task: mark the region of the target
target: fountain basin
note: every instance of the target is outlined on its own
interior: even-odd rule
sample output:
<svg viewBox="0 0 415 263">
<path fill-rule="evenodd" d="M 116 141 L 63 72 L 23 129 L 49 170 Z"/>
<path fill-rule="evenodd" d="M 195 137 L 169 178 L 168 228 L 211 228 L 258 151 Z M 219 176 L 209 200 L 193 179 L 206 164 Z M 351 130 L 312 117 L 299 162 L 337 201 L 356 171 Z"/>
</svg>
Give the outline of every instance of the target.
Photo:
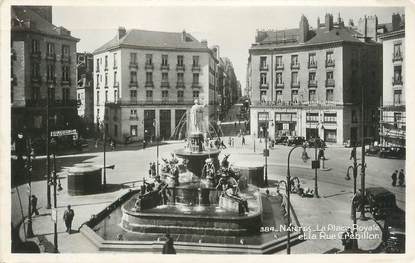
<svg viewBox="0 0 415 263">
<path fill-rule="evenodd" d="M 202 169 L 205 163 L 205 159 L 211 158 L 216 169 L 220 168 L 219 167 L 219 163 L 218 156 L 221 151 L 217 149 L 209 149 L 199 152 L 192 152 L 185 149 L 178 149 L 174 151 L 174 152 L 177 156 L 186 160 L 187 160 L 187 169 L 193 173 L 198 177 L 200 178 L 202 174 Z"/>
</svg>

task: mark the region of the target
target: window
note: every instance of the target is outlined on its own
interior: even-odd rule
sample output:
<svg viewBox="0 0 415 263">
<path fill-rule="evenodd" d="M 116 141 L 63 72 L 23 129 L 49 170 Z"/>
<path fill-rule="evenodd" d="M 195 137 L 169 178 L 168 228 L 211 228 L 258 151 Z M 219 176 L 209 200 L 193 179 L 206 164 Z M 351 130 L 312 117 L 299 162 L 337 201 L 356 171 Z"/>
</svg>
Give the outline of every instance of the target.
<svg viewBox="0 0 415 263">
<path fill-rule="evenodd" d="M 333 72 L 331 71 L 327 72 L 326 73 L 326 79 L 329 80 L 333 80 Z"/>
<path fill-rule="evenodd" d="M 105 102 L 108 102 L 108 90 L 106 90 L 105 93 Z"/>
<path fill-rule="evenodd" d="M 324 113 L 324 122 L 327 123 L 336 123 L 337 121 L 337 114 L 335 113 Z"/>
<path fill-rule="evenodd" d="M 199 98 L 199 91 L 198 90 L 194 90 L 193 93 L 193 99 Z"/>
<path fill-rule="evenodd" d="M 62 69 L 62 81 L 69 81 L 69 66 L 63 66 Z"/>
<path fill-rule="evenodd" d="M 130 98 L 132 99 L 135 98 L 133 99 L 137 98 L 137 90 L 130 90 Z"/>
<path fill-rule="evenodd" d="M 131 125 L 130 128 L 130 136 L 135 137 L 137 136 L 137 125 Z"/>
<path fill-rule="evenodd" d="M 401 83 L 402 79 L 401 72 L 402 74 L 402 67 L 400 66 L 394 66 L 394 83 L 398 84 Z"/>
<path fill-rule="evenodd" d="M 151 90 L 146 90 L 146 99 L 147 101 L 151 101 L 153 98 L 153 91 Z"/>
<path fill-rule="evenodd" d="M 314 53 L 310 53 L 309 56 L 309 66 L 315 66 L 316 64 L 316 54 Z"/>
<path fill-rule="evenodd" d="M 276 68 L 282 68 L 283 67 L 282 56 L 276 56 Z"/>
<path fill-rule="evenodd" d="M 162 99 L 163 101 L 167 101 L 168 99 L 168 90 L 162 90 Z"/>
<path fill-rule="evenodd" d="M 292 55 L 291 58 L 291 62 L 292 66 L 298 66 L 298 55 Z"/>
<path fill-rule="evenodd" d="M 283 98 L 282 95 L 282 90 L 277 90 L 276 93 L 276 99 L 277 103 L 281 103 Z"/>
<path fill-rule="evenodd" d="M 99 87 L 99 74 L 97 74 L 96 77 L 96 85 L 98 89 Z"/>
<path fill-rule="evenodd" d="M 310 112 L 306 113 L 306 122 L 317 122 L 319 121 L 319 117 L 318 113 L 315 113 Z"/>
<path fill-rule="evenodd" d="M 395 44 L 394 45 L 394 58 L 398 58 L 402 56 L 401 51 L 401 43 L 397 43 Z"/>
<path fill-rule="evenodd" d="M 314 72 L 310 72 L 309 75 L 309 80 L 310 82 L 314 82 L 316 78 L 316 73 Z"/>
<path fill-rule="evenodd" d="M 167 66 L 168 64 L 168 55 L 162 55 L 162 66 Z"/>
<path fill-rule="evenodd" d="M 282 73 L 277 73 L 276 76 L 276 83 L 278 84 L 282 84 L 283 83 L 282 80 Z"/>
<path fill-rule="evenodd" d="M 130 74 L 130 83 L 137 83 L 137 72 L 133 71 L 131 71 Z"/>
<path fill-rule="evenodd" d="M 130 115 L 135 116 L 137 115 L 137 110 L 135 109 L 131 109 L 130 111 Z"/>
<path fill-rule="evenodd" d="M 309 102 L 316 102 L 316 90 L 309 90 Z"/>
<path fill-rule="evenodd" d="M 118 100 L 118 90 L 114 90 L 114 101 L 117 102 Z"/>
<path fill-rule="evenodd" d="M 199 66 L 199 56 L 193 56 L 193 66 L 195 67 Z"/>
<path fill-rule="evenodd" d="M 48 89 L 49 93 L 49 97 L 50 101 L 53 101 L 51 102 L 55 101 L 55 88 L 53 87 L 54 88 L 50 88 Z"/>
<path fill-rule="evenodd" d="M 114 136 L 117 137 L 118 135 L 118 127 L 115 123 L 114 128 Z"/>
<path fill-rule="evenodd" d="M 32 39 L 32 44 L 31 49 L 32 47 L 32 53 L 36 53 L 39 52 L 39 48 L 38 41 L 37 39 Z"/>
<path fill-rule="evenodd" d="M 298 103 L 298 90 L 292 90 L 291 93 L 291 101 L 294 103 Z"/>
<path fill-rule="evenodd" d="M 62 45 L 62 57 L 66 58 L 69 57 L 69 46 L 65 45 Z"/>
<path fill-rule="evenodd" d="M 177 97 L 178 101 L 183 101 L 184 97 L 184 91 L 183 90 L 179 90 L 178 92 L 177 90 Z"/>
<path fill-rule="evenodd" d="M 104 62 L 105 69 L 109 68 L 108 67 L 108 57 L 106 54 Z"/>
<path fill-rule="evenodd" d="M 327 64 L 334 63 L 334 55 L 333 51 L 330 51 L 326 52 L 326 62 L 329 63 Z"/>
<path fill-rule="evenodd" d="M 114 85 L 115 87 L 118 83 L 117 82 L 117 73 L 118 72 L 114 71 Z"/>
<path fill-rule="evenodd" d="M 402 95 L 402 91 L 400 90 L 394 90 L 394 95 L 393 93 L 394 97 L 393 98 L 394 102 L 393 100 L 394 105 L 401 105 L 402 101 L 401 102 Z"/>
<path fill-rule="evenodd" d="M 267 74 L 265 73 L 261 73 L 260 76 L 260 84 L 262 85 L 266 85 L 267 83 Z"/>
<path fill-rule="evenodd" d="M 47 43 L 47 55 L 50 56 L 54 55 L 55 53 L 55 45 L 52 43 Z"/>
<path fill-rule="evenodd" d="M 108 73 L 105 73 L 105 77 L 104 81 L 105 79 L 104 84 L 106 88 L 108 85 Z"/>
<path fill-rule="evenodd" d="M 137 53 L 130 53 L 130 63 L 132 64 L 136 64 L 137 62 Z"/>
<path fill-rule="evenodd" d="M 265 56 L 261 56 L 260 59 L 260 68 L 262 69 L 266 69 L 267 67 L 267 57 Z"/>
<path fill-rule="evenodd" d="M 152 76 L 152 72 L 146 72 L 146 82 L 151 83 L 153 80 Z"/>
<path fill-rule="evenodd" d="M 394 124 L 395 128 L 399 128 L 397 127 L 400 126 L 402 117 L 402 113 L 400 112 L 394 112 Z"/>
<path fill-rule="evenodd" d="M 261 90 L 260 93 L 260 100 L 261 102 L 265 102 L 266 100 L 266 91 L 265 90 Z"/>
<path fill-rule="evenodd" d="M 68 102 L 70 98 L 70 89 L 68 88 L 63 88 L 62 91 L 62 99 L 64 102 Z"/>
<path fill-rule="evenodd" d="M 184 74 L 182 73 L 177 73 L 177 81 L 180 82 L 184 82 Z"/>
<path fill-rule="evenodd" d="M 146 54 L 146 65 L 152 65 L 152 54 Z"/>
<path fill-rule="evenodd" d="M 179 66 L 183 66 L 183 61 L 184 59 L 182 55 L 178 55 L 177 58 L 177 65 Z"/>
<path fill-rule="evenodd" d="M 298 72 L 292 72 L 291 75 L 291 82 L 293 85 L 297 85 L 299 84 L 298 81 Z"/>
<path fill-rule="evenodd" d="M 55 79 L 55 66 L 53 65 L 49 65 L 51 64 L 47 65 L 47 80 L 50 81 L 54 81 Z"/>
<path fill-rule="evenodd" d="M 167 72 L 163 72 L 162 75 L 162 81 L 167 82 L 168 80 L 168 73 Z"/>
<path fill-rule="evenodd" d="M 197 73 L 193 73 L 193 82 L 194 84 L 198 84 L 199 82 L 199 74 Z"/>
<path fill-rule="evenodd" d="M 96 101 L 97 103 L 95 104 L 99 105 L 99 91 L 96 91 Z M 98 110 L 97 114 L 98 116 L 99 112 Z"/>
<path fill-rule="evenodd" d="M 97 59 L 96 62 L 96 71 L 99 71 L 100 66 L 99 68 L 100 63 L 99 65 L 99 59 Z"/>
<path fill-rule="evenodd" d="M 326 101 L 333 101 L 334 99 L 334 94 L 333 89 L 327 89 L 326 92 Z"/>
<path fill-rule="evenodd" d="M 32 63 L 32 78 L 38 78 L 40 75 L 39 71 L 40 67 L 39 63 Z"/>
</svg>

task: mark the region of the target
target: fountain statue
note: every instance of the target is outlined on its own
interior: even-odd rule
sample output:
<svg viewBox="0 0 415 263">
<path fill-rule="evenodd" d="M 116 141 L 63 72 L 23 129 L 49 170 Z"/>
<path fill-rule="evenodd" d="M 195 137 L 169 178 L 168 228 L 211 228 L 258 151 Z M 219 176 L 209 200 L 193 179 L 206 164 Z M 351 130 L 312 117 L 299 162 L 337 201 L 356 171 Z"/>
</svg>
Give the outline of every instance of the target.
<svg viewBox="0 0 415 263">
<path fill-rule="evenodd" d="M 188 129 L 188 134 L 192 135 L 193 134 L 206 134 L 208 131 L 208 121 L 207 104 L 202 105 L 199 99 L 197 99 L 193 102 L 196 103 L 191 107 L 189 116 Z"/>
</svg>

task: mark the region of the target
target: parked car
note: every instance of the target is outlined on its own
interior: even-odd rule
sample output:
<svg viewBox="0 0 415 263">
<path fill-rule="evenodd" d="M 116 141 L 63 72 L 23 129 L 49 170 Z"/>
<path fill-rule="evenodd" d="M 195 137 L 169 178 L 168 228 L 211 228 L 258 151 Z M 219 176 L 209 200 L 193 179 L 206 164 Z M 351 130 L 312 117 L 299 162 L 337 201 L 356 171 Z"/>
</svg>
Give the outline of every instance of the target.
<svg viewBox="0 0 415 263">
<path fill-rule="evenodd" d="M 304 144 L 305 140 L 306 141 L 304 137 L 300 136 L 292 136 L 287 139 L 287 144 L 288 146 L 293 145 L 300 145 Z"/>
<path fill-rule="evenodd" d="M 275 144 L 285 144 L 288 139 L 288 136 L 284 135 L 280 136 L 275 139 Z"/>
<path fill-rule="evenodd" d="M 371 156 L 377 155 L 379 152 L 381 148 L 379 147 L 381 146 L 378 146 L 370 145 L 368 149 L 366 149 L 365 154 Z"/>
<path fill-rule="evenodd" d="M 397 158 L 404 159 L 406 155 L 406 149 L 403 147 L 381 147 L 379 152 L 378 155 L 379 157 L 384 158 Z"/>
<path fill-rule="evenodd" d="M 391 192 L 382 187 L 370 187 L 366 189 L 366 204 L 369 205 L 370 211 L 375 219 L 383 219 L 388 216 L 392 214 L 397 208 L 395 195 Z"/>
<path fill-rule="evenodd" d="M 326 148 L 327 146 L 323 139 L 317 138 L 312 138 L 307 141 L 307 146 L 312 148 L 317 146 L 319 148 Z"/>
</svg>

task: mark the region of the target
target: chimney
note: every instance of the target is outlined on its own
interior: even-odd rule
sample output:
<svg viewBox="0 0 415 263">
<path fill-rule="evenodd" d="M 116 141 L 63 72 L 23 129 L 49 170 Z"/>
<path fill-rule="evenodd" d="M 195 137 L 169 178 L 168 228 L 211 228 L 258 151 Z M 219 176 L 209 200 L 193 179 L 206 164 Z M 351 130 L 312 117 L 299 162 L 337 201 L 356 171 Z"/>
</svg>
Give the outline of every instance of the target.
<svg viewBox="0 0 415 263">
<path fill-rule="evenodd" d="M 182 33 L 182 41 L 185 42 L 186 42 L 186 37 L 187 35 L 185 30 L 183 30 Z"/>
<path fill-rule="evenodd" d="M 325 27 L 327 31 L 329 31 L 333 29 L 333 16 L 330 14 L 326 14 L 325 17 Z"/>
<path fill-rule="evenodd" d="M 320 19 L 321 18 L 317 17 L 317 29 L 320 29 Z"/>
<path fill-rule="evenodd" d="M 125 27 L 121 27 L 121 25 L 118 29 L 118 39 L 120 39 L 126 35 L 126 31 Z"/>
<path fill-rule="evenodd" d="M 201 44 L 206 47 L 208 47 L 208 43 L 207 40 L 201 40 Z"/>
<path fill-rule="evenodd" d="M 392 31 L 395 31 L 400 29 L 401 21 L 401 17 L 399 13 L 395 14 L 394 12 L 392 15 Z"/>
<path fill-rule="evenodd" d="M 307 18 L 303 15 L 302 14 L 299 26 L 299 42 L 302 43 L 306 42 L 309 39 L 307 39 L 309 28 L 309 26 Z"/>
</svg>

